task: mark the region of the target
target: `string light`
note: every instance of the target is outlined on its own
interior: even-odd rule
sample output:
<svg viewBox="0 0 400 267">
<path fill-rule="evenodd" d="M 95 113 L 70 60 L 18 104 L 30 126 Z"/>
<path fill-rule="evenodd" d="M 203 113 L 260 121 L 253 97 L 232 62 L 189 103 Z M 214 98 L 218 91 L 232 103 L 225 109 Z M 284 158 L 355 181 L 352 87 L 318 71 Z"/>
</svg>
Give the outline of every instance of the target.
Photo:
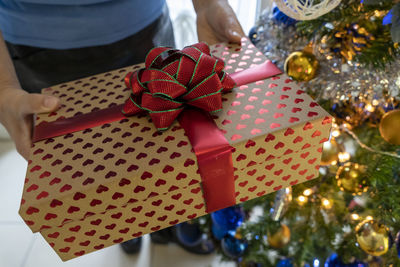
<svg viewBox="0 0 400 267">
<path fill-rule="evenodd" d="M 306 189 L 305 191 L 304 189 L 303 195 L 305 196 L 309 196 L 313 193 L 312 189 Z"/>
<path fill-rule="evenodd" d="M 369 104 L 367 104 L 365 108 L 368 112 L 374 112 L 375 108 L 373 105 Z"/>
<path fill-rule="evenodd" d="M 343 163 L 349 161 L 350 159 L 350 154 L 347 152 L 339 152 L 338 156 L 339 160 L 339 162 Z"/>
<path fill-rule="evenodd" d="M 332 207 L 332 202 L 329 200 L 325 198 L 322 199 L 322 204 L 325 209 L 331 209 Z"/>
<path fill-rule="evenodd" d="M 368 216 L 367 215 L 366 220 L 373 220 L 373 217 L 372 216 Z"/>
<path fill-rule="evenodd" d="M 301 196 L 298 197 L 297 200 L 300 206 L 301 204 L 301 206 L 304 205 L 307 201 L 308 200 L 307 197 L 301 195 Z"/>
<path fill-rule="evenodd" d="M 360 216 L 358 214 L 354 213 L 352 214 L 351 215 L 351 219 L 354 220 L 359 220 L 360 218 Z"/>
</svg>

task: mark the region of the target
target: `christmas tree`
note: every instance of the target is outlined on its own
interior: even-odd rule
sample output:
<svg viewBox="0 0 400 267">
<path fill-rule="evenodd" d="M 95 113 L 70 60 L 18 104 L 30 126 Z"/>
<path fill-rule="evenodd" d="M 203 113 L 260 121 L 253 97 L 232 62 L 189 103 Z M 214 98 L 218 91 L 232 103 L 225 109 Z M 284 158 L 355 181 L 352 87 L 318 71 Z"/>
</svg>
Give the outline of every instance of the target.
<svg viewBox="0 0 400 267">
<path fill-rule="evenodd" d="M 391 0 L 349 0 L 342 2 L 331 11 L 313 20 L 299 21 L 287 16 L 276 7 L 265 12 L 251 32 L 249 37 L 259 49 L 305 88 L 335 118 L 330 141 L 324 145 L 319 178 L 245 203 L 241 206 L 229 208 L 200 219 L 200 224 L 219 244 L 220 252 L 226 259 L 235 260 L 242 266 L 400 266 L 400 93 L 400 2 Z M 254 219 L 254 210 L 263 210 L 262 214 Z M 304 5 L 313 1 L 297 0 Z"/>
</svg>

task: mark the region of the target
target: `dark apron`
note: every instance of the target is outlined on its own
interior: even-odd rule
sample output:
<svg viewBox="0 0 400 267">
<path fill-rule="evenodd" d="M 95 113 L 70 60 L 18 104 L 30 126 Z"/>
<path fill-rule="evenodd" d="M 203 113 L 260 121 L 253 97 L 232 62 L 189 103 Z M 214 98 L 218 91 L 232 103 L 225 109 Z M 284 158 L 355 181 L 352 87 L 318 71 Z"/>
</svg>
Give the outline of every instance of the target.
<svg viewBox="0 0 400 267">
<path fill-rule="evenodd" d="M 13 62 L 21 87 L 25 90 L 32 93 L 39 93 L 42 88 L 77 79 L 143 62 L 148 51 L 155 46 L 175 46 L 172 26 L 166 5 L 161 16 L 151 24 L 139 32 L 131 36 L 124 39 L 108 45 L 61 50 L 41 48 L 21 45 L 16 45 L 6 42 L 7 47 Z"/>
</svg>

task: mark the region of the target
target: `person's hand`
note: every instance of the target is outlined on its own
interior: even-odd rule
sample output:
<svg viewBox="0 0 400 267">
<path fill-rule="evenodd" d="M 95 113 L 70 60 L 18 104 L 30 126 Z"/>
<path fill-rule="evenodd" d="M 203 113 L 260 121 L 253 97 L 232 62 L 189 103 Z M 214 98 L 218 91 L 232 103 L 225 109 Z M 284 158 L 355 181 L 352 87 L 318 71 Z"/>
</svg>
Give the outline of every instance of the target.
<svg viewBox="0 0 400 267">
<path fill-rule="evenodd" d="M 31 139 L 33 123 L 33 114 L 49 112 L 56 110 L 59 106 L 59 100 L 55 97 L 38 94 L 29 94 L 21 89 L 11 88 L 8 89 L 2 88 L 0 92 L 0 123 L 4 125 L 11 137 L 15 143 L 18 152 L 28 161 L 29 152 L 31 145 Z"/>
<path fill-rule="evenodd" d="M 227 0 L 192 0 L 197 14 L 197 30 L 199 41 L 204 41 L 210 45 L 221 42 L 231 42 L 240 44 L 241 38 L 245 35 L 241 26 L 234 12 L 230 6 Z"/>
</svg>

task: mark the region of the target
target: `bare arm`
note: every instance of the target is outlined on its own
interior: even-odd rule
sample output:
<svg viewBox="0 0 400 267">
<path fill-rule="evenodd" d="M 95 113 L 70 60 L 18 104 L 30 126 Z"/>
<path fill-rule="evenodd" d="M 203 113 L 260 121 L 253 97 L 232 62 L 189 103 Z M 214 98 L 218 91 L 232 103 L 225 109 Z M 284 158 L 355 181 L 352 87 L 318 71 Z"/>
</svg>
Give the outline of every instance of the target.
<svg viewBox="0 0 400 267">
<path fill-rule="evenodd" d="M 227 0 L 192 0 L 197 16 L 197 30 L 199 41 L 204 41 L 211 45 L 220 42 L 227 42 L 240 43 L 241 37 L 245 36 L 242 28 L 235 14 L 229 4 Z"/>
<path fill-rule="evenodd" d="M 34 113 L 38 113 L 49 112 L 58 108 L 59 102 L 58 98 L 36 94 L 29 94 L 23 91 L 19 83 L 11 60 L 3 38 L 0 31 L 0 123 L 4 125 L 14 142 L 19 153 L 26 159 L 28 159 L 31 142 L 32 120 Z"/>
</svg>

